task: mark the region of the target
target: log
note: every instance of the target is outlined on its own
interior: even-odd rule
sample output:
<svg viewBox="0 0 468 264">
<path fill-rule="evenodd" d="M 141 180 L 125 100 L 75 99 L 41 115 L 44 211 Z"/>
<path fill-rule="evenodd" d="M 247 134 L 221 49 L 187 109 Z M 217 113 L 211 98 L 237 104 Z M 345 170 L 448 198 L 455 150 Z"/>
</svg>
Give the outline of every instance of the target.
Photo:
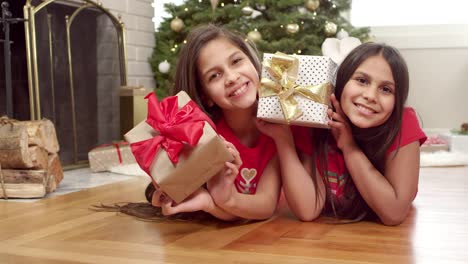
<svg viewBox="0 0 468 264">
<path fill-rule="evenodd" d="M 45 178 L 46 172 L 30 171 L 20 172 L 13 170 L 6 170 L 2 169 L 0 164 L 0 198 L 37 198 L 44 197 L 46 193 L 45 182 Z M 30 182 L 38 182 L 36 183 L 23 183 L 27 181 Z"/>
<path fill-rule="evenodd" d="M 31 157 L 33 166 L 32 165 L 31 169 L 47 169 L 49 161 L 48 160 L 48 155 L 47 151 L 43 148 L 38 146 L 31 146 L 33 147 L 29 147 L 29 153 Z"/>
<path fill-rule="evenodd" d="M 46 189 L 47 193 L 52 192 L 55 190 L 62 180 L 63 178 L 63 171 L 59 158 L 60 157 L 56 154 L 53 154 L 49 155 L 49 161 L 47 173 L 48 181 L 46 187 Z"/>
<path fill-rule="evenodd" d="M 42 147 L 50 153 L 57 153 L 59 150 L 59 146 L 54 125 L 50 120 L 46 119 L 41 120 L 25 121 L 21 121 L 21 124 L 24 124 L 27 128 L 28 135 L 29 135 L 28 142 L 29 146 L 34 145 Z"/>
<path fill-rule="evenodd" d="M 19 184 L 13 184 L 5 183 L 4 185 L 7 199 L 8 198 L 39 198 L 44 197 L 46 193 L 46 189 L 44 184 L 25 184 L 27 183 Z M 5 197 L 3 192 L 0 188 L 0 198 L 4 198 Z"/>
<path fill-rule="evenodd" d="M 45 170 L 17 170 L 3 169 L 2 171 L 3 175 L 3 179 L 4 183 L 15 184 L 29 183 L 30 184 L 44 184 L 48 174 L 49 173 Z"/>
<path fill-rule="evenodd" d="M 57 186 L 56 179 L 55 181 L 55 176 L 53 175 L 49 175 L 51 176 L 47 179 L 46 188 L 46 193 L 50 193 L 56 190 Z"/>
<path fill-rule="evenodd" d="M 28 135 L 26 126 L 18 123 L 10 123 L 6 124 L 0 124 L 0 162 L 3 168 L 29 168 L 33 166 L 31 155 L 29 155 L 28 142 Z"/>
</svg>

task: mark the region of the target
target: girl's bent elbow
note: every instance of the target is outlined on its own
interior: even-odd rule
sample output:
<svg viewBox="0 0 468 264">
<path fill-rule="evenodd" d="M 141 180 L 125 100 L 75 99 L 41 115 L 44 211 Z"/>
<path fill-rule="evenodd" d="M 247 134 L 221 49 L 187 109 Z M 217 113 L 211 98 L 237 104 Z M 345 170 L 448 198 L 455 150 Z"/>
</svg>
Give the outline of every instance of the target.
<svg viewBox="0 0 468 264">
<path fill-rule="evenodd" d="M 319 214 L 318 214 L 314 212 L 306 212 L 304 213 L 300 213 L 296 214 L 299 220 L 306 222 L 310 222 L 313 221 L 318 218 Z"/>
<path fill-rule="evenodd" d="M 396 215 L 384 217 L 381 217 L 380 219 L 383 224 L 387 226 L 395 226 L 399 225 L 404 222 L 404 221 L 406 218 L 406 214 L 402 214 L 400 215 Z"/>
</svg>

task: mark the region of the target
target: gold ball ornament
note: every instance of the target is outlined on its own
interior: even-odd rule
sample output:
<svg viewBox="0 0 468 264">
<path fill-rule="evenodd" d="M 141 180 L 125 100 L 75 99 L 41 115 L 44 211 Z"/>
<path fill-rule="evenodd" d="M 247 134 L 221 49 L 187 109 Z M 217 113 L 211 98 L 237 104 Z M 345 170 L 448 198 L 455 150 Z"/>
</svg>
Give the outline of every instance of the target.
<svg viewBox="0 0 468 264">
<path fill-rule="evenodd" d="M 260 40 L 262 40 L 262 36 L 261 33 L 256 30 L 248 32 L 247 37 L 250 41 L 256 42 Z"/>
<path fill-rule="evenodd" d="M 246 6 L 241 9 L 242 13 L 246 16 L 250 16 L 253 12 L 254 11 L 252 7 L 248 6 Z"/>
<path fill-rule="evenodd" d="M 185 26 L 183 20 L 177 17 L 173 19 L 170 24 L 170 28 L 175 32 L 180 32 L 184 27 Z"/>
<path fill-rule="evenodd" d="M 325 27 L 324 25 L 325 33 L 326 35 L 330 37 L 331 36 L 335 35 L 337 31 L 337 25 L 332 22 L 326 22 Z"/>
<path fill-rule="evenodd" d="M 305 6 L 308 10 L 313 11 L 317 10 L 318 9 L 320 5 L 320 1 L 318 0 L 306 0 L 305 2 Z"/>
<path fill-rule="evenodd" d="M 289 33 L 294 34 L 298 32 L 299 30 L 299 25 L 297 24 L 288 24 L 286 27 L 286 31 Z"/>
</svg>

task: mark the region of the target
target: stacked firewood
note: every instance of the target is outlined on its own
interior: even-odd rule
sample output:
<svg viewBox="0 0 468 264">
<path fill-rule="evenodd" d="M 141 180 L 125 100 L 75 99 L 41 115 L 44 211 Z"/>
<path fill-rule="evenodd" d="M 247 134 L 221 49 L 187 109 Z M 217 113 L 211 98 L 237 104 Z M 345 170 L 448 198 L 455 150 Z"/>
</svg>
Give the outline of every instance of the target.
<svg viewBox="0 0 468 264">
<path fill-rule="evenodd" d="M 7 198 L 40 198 L 55 190 L 63 178 L 63 170 L 58 156 L 59 146 L 54 125 L 50 120 L 44 119 L 36 121 L 19 121 L 2 117 L 0 119 L 0 197 Z"/>
</svg>

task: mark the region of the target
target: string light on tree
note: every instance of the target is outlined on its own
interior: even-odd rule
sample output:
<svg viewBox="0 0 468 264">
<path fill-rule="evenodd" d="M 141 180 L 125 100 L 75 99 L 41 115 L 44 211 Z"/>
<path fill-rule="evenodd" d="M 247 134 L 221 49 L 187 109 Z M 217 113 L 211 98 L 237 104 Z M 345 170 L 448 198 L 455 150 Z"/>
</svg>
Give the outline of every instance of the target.
<svg viewBox="0 0 468 264">
<path fill-rule="evenodd" d="M 162 73 L 168 73 L 170 69 L 170 65 L 167 60 L 165 60 L 158 65 L 158 70 Z"/>
<path fill-rule="evenodd" d="M 170 26 L 171 30 L 173 30 L 175 32 L 180 32 L 184 27 L 185 26 L 183 20 L 177 17 L 171 21 Z"/>
<path fill-rule="evenodd" d="M 318 9 L 320 5 L 320 1 L 318 0 L 306 0 L 305 2 L 305 6 L 308 10 L 313 11 L 317 10 Z"/>
</svg>

